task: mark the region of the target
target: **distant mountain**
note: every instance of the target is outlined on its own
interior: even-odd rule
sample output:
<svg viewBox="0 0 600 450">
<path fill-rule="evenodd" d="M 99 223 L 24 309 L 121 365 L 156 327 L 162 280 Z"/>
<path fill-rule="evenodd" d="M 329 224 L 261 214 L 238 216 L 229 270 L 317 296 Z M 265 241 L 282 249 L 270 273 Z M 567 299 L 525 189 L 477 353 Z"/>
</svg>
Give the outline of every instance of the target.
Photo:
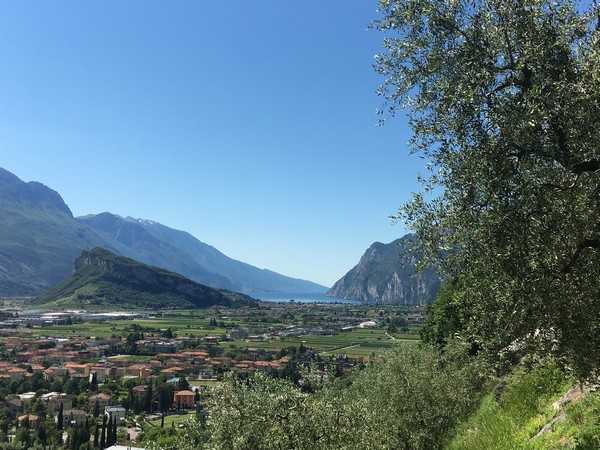
<svg viewBox="0 0 600 450">
<path fill-rule="evenodd" d="M 116 255 L 102 248 L 96 248 L 90 251 L 83 251 L 75 263 L 75 271 L 73 275 L 36 300 L 35 304 L 41 307 L 55 309 L 74 308 L 97 309 L 113 308 L 120 309 L 174 309 L 203 308 L 213 306 L 221 306 L 234 307 L 255 304 L 254 300 L 248 296 L 224 290 L 217 290 L 190 280 L 178 274 L 140 263 L 132 259 Z"/>
<path fill-rule="evenodd" d="M 181 274 L 200 283 L 219 288 L 234 290 L 241 290 L 240 286 L 227 277 L 215 273 L 206 268 L 210 266 L 201 265 L 189 254 L 172 245 L 167 241 L 159 238 L 151 233 L 138 221 L 131 219 L 127 219 L 108 213 L 97 214 L 76 218 L 80 223 L 86 225 L 100 236 L 113 248 L 117 250 L 119 254 L 124 255 L 150 265 L 161 267 Z"/>
<path fill-rule="evenodd" d="M 0 296 L 17 296 L 38 294 L 68 277 L 72 273 L 74 261 L 82 251 L 96 247 L 102 247 L 120 255 L 127 256 L 144 263 L 179 273 L 197 282 L 213 287 L 255 294 L 264 293 L 298 294 L 303 293 L 324 293 L 326 288 L 311 282 L 292 278 L 231 259 L 214 248 L 198 240 L 188 233 L 172 229 L 154 222 L 129 218 L 124 218 L 108 213 L 74 218 L 69 208 L 58 193 L 37 182 L 24 182 L 10 172 L 0 168 Z"/>
<path fill-rule="evenodd" d="M 167 268 L 209 285 L 254 294 L 275 292 L 291 294 L 309 293 L 324 293 L 326 288 L 312 282 L 288 277 L 266 269 L 261 269 L 228 257 L 215 248 L 200 241 L 187 232 L 173 229 L 153 221 L 121 217 L 108 213 L 104 213 L 97 215 L 86 216 L 78 219 L 106 239 L 123 254 L 147 263 Z"/>
<path fill-rule="evenodd" d="M 76 221 L 71 212 L 58 193 L 37 182 L 25 183 L 9 172 L 0 168 L 0 295 L 31 295 L 63 280 L 72 270 L 73 262 L 84 248 L 89 248 L 101 245 L 111 247 L 92 230 Z"/>
<path fill-rule="evenodd" d="M 417 272 L 417 265 L 421 255 L 416 235 L 409 234 L 388 244 L 376 242 L 365 252 L 357 266 L 352 269 L 343 277 L 328 291 L 328 295 L 341 298 L 358 300 L 369 303 L 413 305 L 422 305 L 432 302 L 440 285 L 440 280 L 434 269 L 430 268 Z"/>
</svg>

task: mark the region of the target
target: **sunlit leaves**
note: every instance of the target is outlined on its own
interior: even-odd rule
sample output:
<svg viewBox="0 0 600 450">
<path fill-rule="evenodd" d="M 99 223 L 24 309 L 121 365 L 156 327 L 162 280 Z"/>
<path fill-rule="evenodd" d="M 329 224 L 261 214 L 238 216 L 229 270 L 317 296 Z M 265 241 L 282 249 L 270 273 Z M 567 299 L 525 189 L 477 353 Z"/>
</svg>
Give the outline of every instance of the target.
<svg viewBox="0 0 600 450">
<path fill-rule="evenodd" d="M 442 250 L 447 275 L 451 280 L 460 274 L 463 282 L 462 302 L 473 312 L 464 334 L 479 341 L 492 356 L 516 340 L 527 341 L 533 351 L 552 354 L 583 378 L 595 370 L 600 359 L 600 246 L 600 181 L 599 173 L 580 167 L 594 167 L 600 156 L 600 64 L 598 10 L 585 2 L 534 0 L 398 0 L 380 2 L 381 18 L 373 25 L 385 33 L 384 51 L 376 58 L 377 68 L 385 79 L 379 91 L 395 114 L 400 106 L 408 107 L 414 133 L 412 145 L 415 152 L 428 158 L 431 177 L 423 181 L 425 192 L 442 193 L 432 200 L 419 195 L 398 214 L 418 232 L 433 255 Z"/>
</svg>

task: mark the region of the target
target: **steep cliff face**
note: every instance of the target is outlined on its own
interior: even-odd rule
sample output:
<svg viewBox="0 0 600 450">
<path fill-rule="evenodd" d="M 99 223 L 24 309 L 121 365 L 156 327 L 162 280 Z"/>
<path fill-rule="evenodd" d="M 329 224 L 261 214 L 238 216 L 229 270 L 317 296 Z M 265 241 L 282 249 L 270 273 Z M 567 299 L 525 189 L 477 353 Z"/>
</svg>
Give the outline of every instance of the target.
<svg viewBox="0 0 600 450">
<path fill-rule="evenodd" d="M 414 235 L 410 234 L 388 244 L 376 242 L 365 252 L 359 263 L 335 284 L 327 294 L 340 298 L 359 300 L 363 302 L 372 303 L 414 305 L 422 305 L 432 302 L 439 288 L 440 281 L 434 269 L 430 268 L 417 272 L 417 265 L 421 256 L 417 239 Z"/>
<path fill-rule="evenodd" d="M 75 263 L 75 273 L 68 279 L 37 300 L 38 305 L 54 308 L 74 307 L 83 308 L 117 308 L 121 309 L 134 308 L 199 308 L 217 305 L 230 307 L 251 304 L 255 301 L 247 296 L 229 291 L 214 289 L 190 280 L 176 273 L 143 264 L 129 258 L 118 256 L 102 248 L 96 248 L 90 251 L 83 251 Z"/>
</svg>

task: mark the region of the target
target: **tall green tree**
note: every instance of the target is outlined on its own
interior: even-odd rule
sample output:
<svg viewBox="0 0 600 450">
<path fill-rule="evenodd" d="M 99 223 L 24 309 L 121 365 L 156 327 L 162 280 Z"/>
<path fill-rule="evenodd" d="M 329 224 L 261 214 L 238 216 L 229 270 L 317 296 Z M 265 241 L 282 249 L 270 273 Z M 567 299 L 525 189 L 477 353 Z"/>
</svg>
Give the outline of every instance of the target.
<svg viewBox="0 0 600 450">
<path fill-rule="evenodd" d="M 143 404 L 143 408 L 145 412 L 151 413 L 152 411 L 153 395 L 153 391 L 152 384 L 149 384 L 147 388 L 144 395 Z"/>
<path fill-rule="evenodd" d="M 456 292 L 460 292 L 459 285 L 454 281 L 443 286 L 439 291 L 433 304 L 429 305 L 425 322 L 420 331 L 420 336 L 422 341 L 435 346 L 439 348 L 443 348 L 453 336 L 460 334 L 463 328 L 465 320 L 463 312 L 460 308 L 460 304 L 456 300 Z"/>
<path fill-rule="evenodd" d="M 118 433 L 118 422 L 116 417 L 112 420 L 111 433 L 111 445 L 115 445 L 117 443 Z"/>
<path fill-rule="evenodd" d="M 91 376 L 90 385 L 89 387 L 92 392 L 97 392 L 98 388 L 98 381 L 97 374 L 95 371 Z"/>
<path fill-rule="evenodd" d="M 100 449 L 103 450 L 106 448 L 107 439 L 106 441 L 107 431 L 106 427 L 107 425 L 107 415 L 105 414 L 104 413 L 103 418 L 101 430 L 100 445 Z"/>
<path fill-rule="evenodd" d="M 471 316 L 465 331 L 493 356 L 517 346 L 542 354 L 550 353 L 582 379 L 597 371 L 600 358 L 600 129 L 600 36 L 598 7 L 589 2 L 556 0 L 380 0 L 380 18 L 373 26 L 385 33 L 384 50 L 376 59 L 376 68 L 385 79 L 379 91 L 392 115 L 401 108 L 408 109 L 414 134 L 412 149 L 427 159 L 431 171 L 424 181 L 424 191 L 402 208 L 397 218 L 407 221 L 422 238 L 431 257 L 444 253 L 443 268 L 450 280 L 460 275 L 463 284 L 459 299 Z"/>
<path fill-rule="evenodd" d="M 93 446 L 94 448 L 98 448 L 99 446 L 99 427 L 97 421 L 96 421 L 94 425 L 93 440 Z"/>
<path fill-rule="evenodd" d="M 57 430 L 61 431 L 63 430 L 64 418 L 64 406 L 62 402 L 61 401 L 59 408 L 59 410 L 57 416 Z"/>
</svg>

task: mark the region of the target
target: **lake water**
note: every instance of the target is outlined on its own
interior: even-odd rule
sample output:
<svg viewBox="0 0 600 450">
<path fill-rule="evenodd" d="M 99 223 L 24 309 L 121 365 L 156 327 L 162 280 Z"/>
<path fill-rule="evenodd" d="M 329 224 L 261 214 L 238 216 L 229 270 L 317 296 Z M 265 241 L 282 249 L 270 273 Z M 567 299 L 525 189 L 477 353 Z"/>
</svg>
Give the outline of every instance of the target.
<svg viewBox="0 0 600 450">
<path fill-rule="evenodd" d="M 359 304 L 359 301 L 335 298 L 327 296 L 323 294 L 256 294 L 252 297 L 265 301 L 272 302 L 285 303 L 293 301 L 299 303 L 334 303 L 355 304 Z"/>
</svg>

